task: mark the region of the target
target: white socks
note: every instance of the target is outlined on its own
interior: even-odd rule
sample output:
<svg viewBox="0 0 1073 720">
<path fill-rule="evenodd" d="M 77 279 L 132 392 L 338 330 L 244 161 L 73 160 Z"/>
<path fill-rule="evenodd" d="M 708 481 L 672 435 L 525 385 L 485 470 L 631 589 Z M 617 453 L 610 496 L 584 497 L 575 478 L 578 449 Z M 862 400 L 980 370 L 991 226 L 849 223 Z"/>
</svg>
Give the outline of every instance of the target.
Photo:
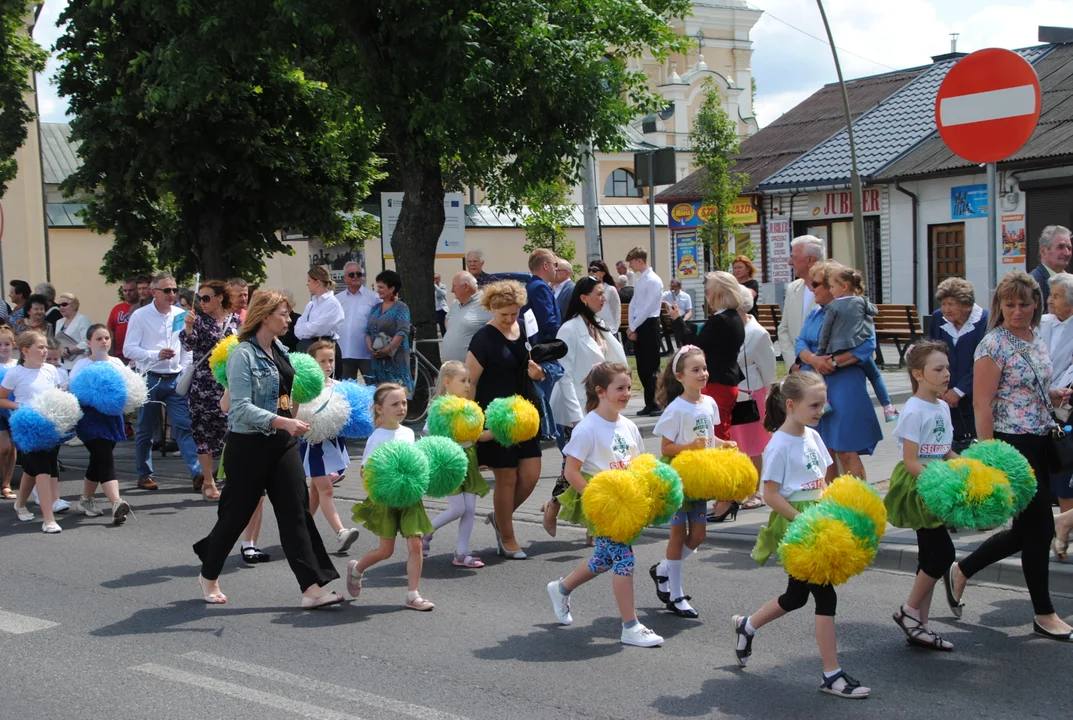
<svg viewBox="0 0 1073 720">
<path fill-rule="evenodd" d="M 668 586 L 671 600 L 673 601 L 684 596 L 684 592 L 682 586 L 682 560 L 666 560 L 668 582 Z"/>
</svg>

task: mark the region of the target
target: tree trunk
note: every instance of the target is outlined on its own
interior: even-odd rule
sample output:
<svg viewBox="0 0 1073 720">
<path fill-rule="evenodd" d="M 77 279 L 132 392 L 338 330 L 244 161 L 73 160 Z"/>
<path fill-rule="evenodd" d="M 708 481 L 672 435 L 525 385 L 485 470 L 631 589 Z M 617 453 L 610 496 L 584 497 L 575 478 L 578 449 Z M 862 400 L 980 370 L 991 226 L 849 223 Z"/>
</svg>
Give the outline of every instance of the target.
<svg viewBox="0 0 1073 720">
<path fill-rule="evenodd" d="M 231 267 L 224 254 L 222 232 L 224 216 L 222 210 L 204 208 L 198 214 L 197 229 L 197 246 L 199 250 L 200 270 L 202 279 L 216 279 L 224 281 L 228 280 L 231 275 Z"/>
</svg>

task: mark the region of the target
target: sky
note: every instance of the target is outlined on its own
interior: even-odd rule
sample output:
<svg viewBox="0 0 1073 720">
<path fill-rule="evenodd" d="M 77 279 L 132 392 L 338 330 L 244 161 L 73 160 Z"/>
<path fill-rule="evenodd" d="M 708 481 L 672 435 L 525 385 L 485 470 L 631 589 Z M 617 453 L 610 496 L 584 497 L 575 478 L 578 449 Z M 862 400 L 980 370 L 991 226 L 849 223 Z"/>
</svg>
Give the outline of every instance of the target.
<svg viewBox="0 0 1073 720">
<path fill-rule="evenodd" d="M 949 52 L 951 32 L 959 32 L 958 51 L 969 52 L 988 47 L 1016 48 L 1036 45 L 1039 24 L 1073 27 L 1073 0 L 825 0 L 824 4 L 839 53 L 844 77 L 849 79 L 927 64 L 932 56 Z M 838 80 L 817 5 L 810 0 L 747 0 L 752 7 L 766 11 L 751 33 L 754 49 L 752 70 L 758 86 L 755 113 L 762 128 L 824 85 Z M 57 71 L 54 58 L 44 73 L 38 77 L 39 110 L 45 122 L 65 122 L 66 104 L 48 79 Z M 34 36 L 41 45 L 51 50 L 60 31 L 54 24 L 66 5 L 66 0 L 46 0 Z"/>
</svg>

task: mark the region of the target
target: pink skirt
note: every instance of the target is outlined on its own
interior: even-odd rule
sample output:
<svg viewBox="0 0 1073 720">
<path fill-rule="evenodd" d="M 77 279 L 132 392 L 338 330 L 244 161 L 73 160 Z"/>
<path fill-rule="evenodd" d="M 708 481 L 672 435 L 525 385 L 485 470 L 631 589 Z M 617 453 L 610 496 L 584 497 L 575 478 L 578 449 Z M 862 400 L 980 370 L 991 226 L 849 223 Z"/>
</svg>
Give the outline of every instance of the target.
<svg viewBox="0 0 1073 720">
<path fill-rule="evenodd" d="M 730 428 L 730 439 L 737 443 L 740 450 L 750 457 L 762 455 L 770 439 L 770 433 L 763 428 L 763 420 L 765 416 L 765 410 L 766 388 L 760 388 L 749 393 L 757 403 L 761 420 L 762 421 L 743 425 L 735 425 Z"/>
</svg>

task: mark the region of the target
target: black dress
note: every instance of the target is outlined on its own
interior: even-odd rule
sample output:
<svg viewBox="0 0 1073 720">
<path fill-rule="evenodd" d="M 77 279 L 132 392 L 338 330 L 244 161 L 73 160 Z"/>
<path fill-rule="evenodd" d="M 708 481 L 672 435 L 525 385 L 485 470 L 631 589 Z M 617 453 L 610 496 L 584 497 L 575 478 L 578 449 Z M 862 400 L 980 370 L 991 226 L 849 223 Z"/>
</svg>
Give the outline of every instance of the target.
<svg viewBox="0 0 1073 720">
<path fill-rule="evenodd" d="M 758 308 L 757 305 L 758 301 L 759 283 L 754 279 L 750 279 L 745 282 L 740 284 L 749 289 L 754 293 L 754 300 L 752 308 L 749 313 L 756 319 L 759 320 Z"/>
<path fill-rule="evenodd" d="M 485 325 L 474 334 L 469 349 L 483 369 L 475 388 L 475 400 L 484 410 L 492 400 L 517 394 L 528 396 L 522 378 L 527 371 L 529 355 L 525 345 L 527 339 L 523 326 L 519 325 L 521 331 L 518 340 L 509 340 L 500 330 L 490 325 Z M 507 448 L 495 441 L 479 442 L 476 447 L 479 464 L 493 468 L 513 468 L 518 466 L 519 460 L 541 456 L 539 441 L 535 438 Z"/>
</svg>

